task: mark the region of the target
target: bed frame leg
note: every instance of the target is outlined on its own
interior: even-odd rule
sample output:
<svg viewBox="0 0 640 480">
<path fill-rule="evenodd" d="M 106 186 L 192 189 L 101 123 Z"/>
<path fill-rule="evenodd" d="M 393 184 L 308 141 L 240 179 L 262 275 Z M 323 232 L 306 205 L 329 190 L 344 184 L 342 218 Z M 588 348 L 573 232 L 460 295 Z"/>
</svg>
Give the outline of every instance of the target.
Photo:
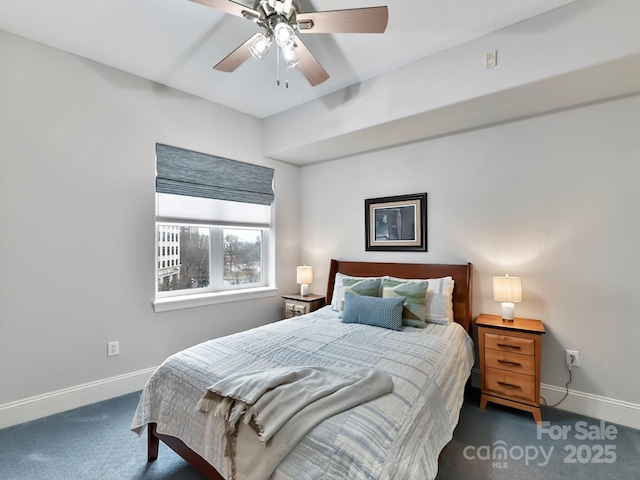
<svg viewBox="0 0 640 480">
<path fill-rule="evenodd" d="M 156 423 L 151 423 L 147 425 L 148 437 L 148 462 L 155 461 L 158 457 L 159 444 L 160 440 L 156 435 Z"/>
</svg>

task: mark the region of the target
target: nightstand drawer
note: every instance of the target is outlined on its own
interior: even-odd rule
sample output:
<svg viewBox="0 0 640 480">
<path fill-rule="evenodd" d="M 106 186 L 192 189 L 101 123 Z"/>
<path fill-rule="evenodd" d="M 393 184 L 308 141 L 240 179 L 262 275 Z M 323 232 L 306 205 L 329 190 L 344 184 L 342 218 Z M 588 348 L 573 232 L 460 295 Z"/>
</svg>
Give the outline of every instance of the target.
<svg viewBox="0 0 640 480">
<path fill-rule="evenodd" d="M 528 355 L 534 355 L 535 349 L 535 343 L 533 339 L 506 335 L 500 335 L 489 333 L 485 333 L 485 344 L 486 348 Z"/>
<path fill-rule="evenodd" d="M 289 318 L 302 315 L 309 313 L 309 304 L 299 304 L 295 303 L 285 302 L 284 310 L 285 318 Z"/>
<path fill-rule="evenodd" d="M 485 373 L 484 386 L 488 393 L 495 392 L 501 395 L 511 397 L 517 398 L 529 401 L 535 401 L 535 376 L 513 373 L 492 368 L 485 368 Z"/>
<path fill-rule="evenodd" d="M 485 352 L 485 365 L 488 367 L 519 373 L 530 375 L 535 375 L 535 357 L 531 355 L 526 355 L 499 350 L 486 349 Z"/>
<path fill-rule="evenodd" d="M 325 297 L 320 295 L 310 294 L 304 296 L 297 294 L 288 294 L 281 297 L 284 299 L 283 311 L 285 320 L 286 319 L 299 316 L 313 312 L 323 307 L 325 303 Z"/>
</svg>

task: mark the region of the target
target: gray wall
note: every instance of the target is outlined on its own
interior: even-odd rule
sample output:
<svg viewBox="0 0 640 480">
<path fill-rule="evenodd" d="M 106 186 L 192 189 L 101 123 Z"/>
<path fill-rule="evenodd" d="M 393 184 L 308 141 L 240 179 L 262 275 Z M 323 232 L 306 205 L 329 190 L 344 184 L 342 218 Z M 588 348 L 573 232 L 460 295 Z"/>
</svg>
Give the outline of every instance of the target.
<svg viewBox="0 0 640 480">
<path fill-rule="evenodd" d="M 261 156 L 260 121 L 251 117 L 86 60 L 0 31 L 0 234 L 0 405 L 10 402 L 156 366 L 170 354 L 198 342 L 280 318 L 281 300 L 278 296 L 242 303 L 233 303 L 155 314 L 152 307 L 155 284 L 155 142 L 159 142 L 272 167 L 276 169 L 277 284 L 295 292 L 295 269 L 298 259 L 297 168 Z M 109 358 L 105 355 L 108 340 L 120 340 L 120 356 Z"/>
<path fill-rule="evenodd" d="M 581 369 L 575 369 L 571 389 L 633 403 L 640 404 L 640 383 L 636 380 L 640 354 L 635 344 L 640 334 L 640 306 L 637 293 L 640 235 L 637 209 L 640 204 L 640 190 L 637 186 L 640 137 L 637 130 L 640 95 L 566 111 L 304 167 L 301 174 L 301 231 L 302 261 L 317 268 L 315 291 L 323 287 L 327 273 L 326 258 L 372 261 L 447 263 L 470 262 L 474 265 L 473 313 L 500 313 L 499 303 L 492 300 L 492 276 L 507 273 L 523 277 L 523 302 L 516 305 L 516 315 L 544 320 L 547 331 L 543 343 L 543 383 L 563 388 L 569 377 L 564 364 L 564 349 L 580 350 Z M 428 191 L 428 253 L 398 253 L 364 252 L 364 199 Z"/>
</svg>

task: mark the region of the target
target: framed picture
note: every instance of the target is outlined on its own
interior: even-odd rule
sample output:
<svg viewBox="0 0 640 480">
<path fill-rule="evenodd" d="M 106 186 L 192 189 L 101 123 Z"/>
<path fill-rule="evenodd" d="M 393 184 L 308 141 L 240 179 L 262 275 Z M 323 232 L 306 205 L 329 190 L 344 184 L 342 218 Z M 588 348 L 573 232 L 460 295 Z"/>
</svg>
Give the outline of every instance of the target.
<svg viewBox="0 0 640 480">
<path fill-rule="evenodd" d="M 426 221 L 427 193 L 397 196 L 371 199 L 365 199 L 365 245 L 366 251 L 427 251 Z"/>
</svg>

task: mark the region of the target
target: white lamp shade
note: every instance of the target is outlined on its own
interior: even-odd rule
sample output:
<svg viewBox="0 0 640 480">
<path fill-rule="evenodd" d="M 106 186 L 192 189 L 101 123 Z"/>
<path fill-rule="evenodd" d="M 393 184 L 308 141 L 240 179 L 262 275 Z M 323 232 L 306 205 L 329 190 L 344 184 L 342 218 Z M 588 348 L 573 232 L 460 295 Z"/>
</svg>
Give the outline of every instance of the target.
<svg viewBox="0 0 640 480">
<path fill-rule="evenodd" d="M 290 46 L 294 43 L 295 33 L 291 26 L 284 22 L 280 22 L 275 26 L 273 30 L 276 41 L 279 47 L 283 48 L 283 49 Z"/>
<path fill-rule="evenodd" d="M 309 266 L 297 266 L 297 284 L 309 284 L 313 283 L 313 267 Z"/>
<path fill-rule="evenodd" d="M 521 277 L 511 277 L 508 275 L 501 277 L 493 277 L 493 293 L 495 301 L 517 303 L 522 301 L 522 292 Z"/>
<path fill-rule="evenodd" d="M 292 68 L 296 66 L 300 61 L 300 59 L 295 49 L 294 45 L 290 46 L 282 49 L 284 59 L 286 68 Z"/>
<path fill-rule="evenodd" d="M 263 34 L 258 34 L 254 40 L 247 46 L 250 52 L 256 59 L 261 61 L 267 54 L 271 46 L 272 41 L 269 37 Z"/>
</svg>

